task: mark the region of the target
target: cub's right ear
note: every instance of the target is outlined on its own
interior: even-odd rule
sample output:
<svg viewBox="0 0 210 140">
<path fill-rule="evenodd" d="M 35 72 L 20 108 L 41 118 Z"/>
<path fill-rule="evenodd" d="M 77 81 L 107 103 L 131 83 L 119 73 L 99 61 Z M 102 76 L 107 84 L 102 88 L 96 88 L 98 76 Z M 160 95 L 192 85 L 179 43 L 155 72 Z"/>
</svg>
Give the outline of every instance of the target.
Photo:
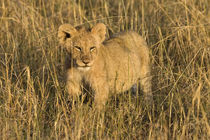
<svg viewBox="0 0 210 140">
<path fill-rule="evenodd" d="M 58 36 L 59 42 L 61 45 L 65 43 L 66 39 L 70 38 L 77 34 L 77 31 L 72 25 L 68 24 L 64 24 L 60 26 L 58 30 Z"/>
</svg>

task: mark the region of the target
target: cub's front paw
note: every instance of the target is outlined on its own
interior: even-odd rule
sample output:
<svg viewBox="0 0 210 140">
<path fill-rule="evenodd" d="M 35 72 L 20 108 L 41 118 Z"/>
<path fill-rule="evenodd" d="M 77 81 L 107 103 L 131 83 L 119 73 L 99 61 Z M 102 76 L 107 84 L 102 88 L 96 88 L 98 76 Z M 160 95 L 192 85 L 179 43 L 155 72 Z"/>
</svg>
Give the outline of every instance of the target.
<svg viewBox="0 0 210 140">
<path fill-rule="evenodd" d="M 67 91 L 70 95 L 74 97 L 75 96 L 79 96 L 81 94 L 81 90 L 79 85 L 76 85 L 72 83 L 68 83 L 66 86 Z"/>
</svg>

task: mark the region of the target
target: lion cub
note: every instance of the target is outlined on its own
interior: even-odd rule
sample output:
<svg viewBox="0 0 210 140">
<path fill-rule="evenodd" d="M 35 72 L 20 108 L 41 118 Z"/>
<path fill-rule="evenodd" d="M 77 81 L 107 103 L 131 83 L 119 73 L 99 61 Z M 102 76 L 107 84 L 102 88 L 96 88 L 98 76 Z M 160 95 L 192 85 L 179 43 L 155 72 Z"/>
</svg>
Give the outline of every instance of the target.
<svg viewBox="0 0 210 140">
<path fill-rule="evenodd" d="M 68 50 L 69 55 L 69 59 L 66 65 L 67 65 L 66 85 L 68 92 L 71 96 L 77 96 L 81 94 L 81 87 L 84 85 L 89 85 L 94 93 L 94 100 L 96 107 L 101 108 L 105 105 L 107 99 L 110 94 L 121 93 L 129 89 L 134 85 L 139 82 L 141 86 L 146 97 L 146 100 L 150 102 L 152 101 L 151 83 L 150 70 L 150 65 L 149 52 L 146 43 L 141 36 L 136 33 L 131 31 L 117 34 L 116 36 L 110 39 L 105 41 L 106 27 L 103 23 L 97 23 L 92 29 L 88 30 L 84 28 L 77 29 L 72 26 L 68 24 L 64 24 L 59 27 L 58 36 L 60 44 Z"/>
</svg>

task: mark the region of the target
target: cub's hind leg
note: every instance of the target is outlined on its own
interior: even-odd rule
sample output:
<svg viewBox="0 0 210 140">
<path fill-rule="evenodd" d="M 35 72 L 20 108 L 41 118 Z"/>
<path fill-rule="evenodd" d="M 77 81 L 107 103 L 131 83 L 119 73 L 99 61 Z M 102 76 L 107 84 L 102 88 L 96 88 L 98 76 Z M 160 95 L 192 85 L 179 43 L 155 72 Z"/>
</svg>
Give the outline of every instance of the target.
<svg viewBox="0 0 210 140">
<path fill-rule="evenodd" d="M 144 97 L 147 103 L 149 103 L 151 106 L 153 103 L 153 98 L 151 86 L 151 82 L 152 78 L 150 74 L 150 67 L 148 63 L 147 65 L 143 65 L 140 72 L 140 85 L 143 91 L 144 95 Z"/>
</svg>

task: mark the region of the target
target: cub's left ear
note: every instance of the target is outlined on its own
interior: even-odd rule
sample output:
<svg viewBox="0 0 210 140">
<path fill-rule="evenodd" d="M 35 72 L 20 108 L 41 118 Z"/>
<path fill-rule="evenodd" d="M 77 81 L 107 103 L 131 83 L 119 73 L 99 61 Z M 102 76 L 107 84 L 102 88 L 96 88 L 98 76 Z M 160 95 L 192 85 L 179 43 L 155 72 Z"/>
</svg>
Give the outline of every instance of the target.
<svg viewBox="0 0 210 140">
<path fill-rule="evenodd" d="M 106 31 L 106 27 L 103 23 L 99 23 L 95 25 L 91 30 L 92 33 L 98 37 L 99 37 L 99 39 L 100 43 L 104 41 L 105 39 Z"/>
<path fill-rule="evenodd" d="M 77 30 L 71 25 L 69 24 L 64 24 L 60 26 L 58 30 L 58 35 L 59 43 L 62 45 L 65 43 L 68 38 L 71 38 L 77 34 Z"/>
</svg>

